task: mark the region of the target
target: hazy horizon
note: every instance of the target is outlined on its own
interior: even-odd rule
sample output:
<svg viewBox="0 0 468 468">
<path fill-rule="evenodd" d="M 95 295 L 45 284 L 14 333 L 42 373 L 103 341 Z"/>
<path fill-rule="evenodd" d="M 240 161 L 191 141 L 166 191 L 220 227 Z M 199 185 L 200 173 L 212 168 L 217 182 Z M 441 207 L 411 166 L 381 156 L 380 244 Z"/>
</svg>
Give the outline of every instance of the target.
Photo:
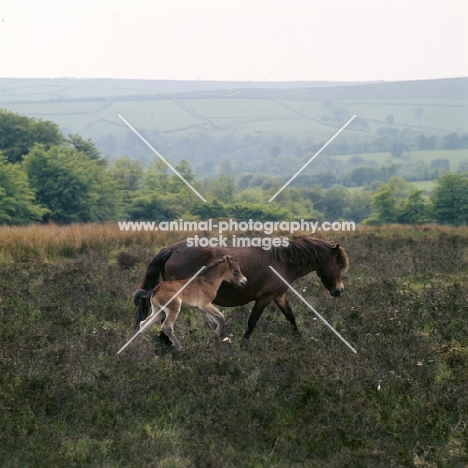
<svg viewBox="0 0 468 468">
<path fill-rule="evenodd" d="M 468 74 L 464 76 L 451 76 L 436 78 L 426 78 L 383 80 L 357 80 L 353 81 L 337 80 L 273 80 L 256 80 L 202 79 L 176 79 L 154 78 L 134 78 L 112 77 L 81 77 L 65 76 L 47 77 L 33 76 L 29 77 L 11 76 L 0 76 L 0 80 L 90 80 L 96 80 L 135 81 L 149 81 L 172 82 L 189 82 L 194 83 L 198 82 L 211 83 L 252 83 L 259 84 L 263 83 L 268 84 L 282 84 L 309 83 L 346 85 L 382 83 L 395 83 L 402 82 L 425 81 L 448 80 L 461 79 L 468 78 Z"/>
<path fill-rule="evenodd" d="M 1 7 L 0 28 L 0 78 L 36 78 L 126 79 L 171 81 L 280 82 L 339 82 L 343 83 L 409 81 L 464 77 L 468 76 L 465 20 L 468 15 L 468 4 L 458 0 L 438 1 L 404 0 L 315 0 L 303 1 L 229 0 L 221 2 L 202 0 L 113 1 L 103 0 L 92 2 L 74 0 L 34 2 L 30 0 L 4 0 Z"/>
</svg>

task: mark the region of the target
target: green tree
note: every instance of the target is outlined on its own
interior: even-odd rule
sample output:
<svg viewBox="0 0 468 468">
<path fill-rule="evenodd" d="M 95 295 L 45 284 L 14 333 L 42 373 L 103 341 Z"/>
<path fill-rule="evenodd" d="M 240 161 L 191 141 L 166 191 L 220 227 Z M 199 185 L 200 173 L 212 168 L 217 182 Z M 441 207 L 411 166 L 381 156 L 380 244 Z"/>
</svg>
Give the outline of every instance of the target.
<svg viewBox="0 0 468 468">
<path fill-rule="evenodd" d="M 243 190 L 237 192 L 234 197 L 234 202 L 242 204 L 255 203 L 259 204 L 264 203 L 268 198 L 267 194 L 262 190 L 263 189 L 250 187 Z"/>
<path fill-rule="evenodd" d="M 399 222 L 401 213 L 408 198 L 413 189 L 412 185 L 400 178 L 394 176 L 388 183 L 380 184 L 376 192 L 372 197 L 371 202 L 373 213 L 370 217 L 365 219 L 365 224 L 387 224 Z"/>
<path fill-rule="evenodd" d="M 374 216 L 366 220 L 366 224 L 384 224 L 395 223 L 397 219 L 396 202 L 396 198 L 394 192 L 394 188 L 390 186 L 386 186 L 381 188 L 372 198 L 371 205 L 376 212 Z"/>
<path fill-rule="evenodd" d="M 450 163 L 448 159 L 438 158 L 439 159 L 434 159 L 430 161 L 429 167 L 432 171 L 432 169 L 442 172 L 442 171 L 449 172 L 450 170 Z"/>
<path fill-rule="evenodd" d="M 353 169 L 345 176 L 345 180 L 347 185 L 353 185 L 362 186 L 370 183 L 375 181 L 379 179 L 379 169 L 374 167 L 364 166 L 360 166 Z"/>
<path fill-rule="evenodd" d="M 423 134 L 420 134 L 417 138 L 417 148 L 420 150 L 433 150 L 436 148 L 437 144 L 437 136 L 433 135 L 429 137 Z"/>
<path fill-rule="evenodd" d="M 392 145 L 390 151 L 391 155 L 395 157 L 401 157 L 403 154 L 405 150 L 405 143 L 401 140 L 396 140 Z"/>
<path fill-rule="evenodd" d="M 459 134 L 457 132 L 453 132 L 451 133 L 443 136 L 441 144 L 442 149 L 457 149 L 462 147 Z"/>
<path fill-rule="evenodd" d="M 392 163 L 393 164 L 386 165 L 379 167 L 378 172 L 380 181 L 386 182 L 387 181 L 393 177 L 395 177 L 401 166 L 402 165 L 398 164 Z"/>
<path fill-rule="evenodd" d="M 78 151 L 83 153 L 90 159 L 95 161 L 99 164 L 103 165 L 107 165 L 108 161 L 104 158 L 102 156 L 100 152 L 97 148 L 94 143 L 91 139 L 86 140 L 78 134 L 70 134 L 66 142 L 68 144 L 75 148 Z"/>
<path fill-rule="evenodd" d="M 356 223 L 362 222 L 366 218 L 369 216 L 371 209 L 371 204 L 372 192 L 368 189 L 363 188 L 358 190 L 348 190 L 346 199 L 347 203 L 343 210 L 342 218 L 346 220 L 353 221 Z"/>
<path fill-rule="evenodd" d="M 149 165 L 144 173 L 143 182 L 143 187 L 148 190 L 169 191 L 170 187 L 168 186 L 169 176 L 168 172 L 170 171 L 169 167 L 163 161 L 158 158 L 151 163 Z"/>
<path fill-rule="evenodd" d="M 175 194 L 161 194 L 154 190 L 138 190 L 131 198 L 127 211 L 127 215 L 134 221 L 170 221 L 185 215 L 187 208 Z"/>
<path fill-rule="evenodd" d="M 60 145 L 63 141 L 63 136 L 60 131 L 58 125 L 52 122 L 21 116 L 15 113 L 0 108 L 0 149 L 10 162 L 16 163 L 21 161 L 35 143 L 41 143 L 47 148 L 53 145 Z"/>
<path fill-rule="evenodd" d="M 348 196 L 349 190 L 340 185 L 334 185 L 323 192 L 320 202 L 314 205 L 316 208 L 323 213 L 327 220 L 338 220 L 344 216 L 346 206 L 348 205 Z"/>
<path fill-rule="evenodd" d="M 239 220 L 247 220 L 252 219 L 258 221 L 265 221 L 284 220 L 290 217 L 289 211 L 284 207 L 276 203 L 266 204 L 265 203 L 259 204 L 245 204 L 241 203 L 225 204 L 215 200 L 210 203 L 204 203 L 194 210 L 194 214 L 198 215 L 202 219 L 208 219 L 231 218 Z"/>
<path fill-rule="evenodd" d="M 427 223 L 429 220 L 427 203 L 422 195 L 423 191 L 421 190 L 415 190 L 411 192 L 407 199 L 403 204 L 397 218 L 398 222 L 405 224 L 418 224 Z"/>
<path fill-rule="evenodd" d="M 134 192 L 142 188 L 143 188 L 144 180 L 143 181 L 144 172 L 142 164 L 140 161 L 133 160 L 122 157 L 113 161 L 109 167 L 109 172 L 116 182 L 119 189 L 128 192 Z"/>
<path fill-rule="evenodd" d="M 180 175 L 182 175 L 187 182 L 191 183 L 194 181 L 195 177 L 193 169 L 190 163 L 191 162 L 185 161 L 187 160 L 182 160 L 179 164 L 175 166 L 175 168 Z M 177 181 L 180 181 L 180 183 L 185 183 L 179 178 L 181 177 L 176 177 L 178 178 L 173 180 Z"/>
<path fill-rule="evenodd" d="M 134 206 L 133 204 L 134 198 L 140 196 L 140 192 L 144 187 L 144 170 L 141 162 L 121 157 L 113 161 L 110 165 L 108 169 L 109 174 L 113 179 L 122 199 L 124 211 L 127 216 L 129 215 Z"/>
<path fill-rule="evenodd" d="M 23 166 L 29 176 L 30 184 L 36 191 L 38 202 L 50 210 L 43 220 L 61 223 L 106 221 L 118 218 L 121 214 L 121 206 L 119 194 L 115 182 L 103 166 L 96 161 L 90 159 L 83 153 L 71 148 L 60 146 L 54 146 L 47 150 L 44 145 L 35 145 L 24 159 Z"/>
<path fill-rule="evenodd" d="M 459 163 L 457 167 L 457 173 L 468 173 L 468 158 L 467 160 L 466 158 L 459 162 Z"/>
<path fill-rule="evenodd" d="M 269 152 L 270 156 L 274 158 L 277 158 L 281 153 L 281 147 L 278 145 L 274 145 L 270 148 Z"/>
<path fill-rule="evenodd" d="M 21 168 L 18 164 L 13 164 L 8 162 L 6 157 L 0 151 L 0 224 L 5 224 L 14 225 L 25 224 L 36 221 L 41 221 L 43 216 L 47 213 L 47 209 L 35 204 L 35 191 L 30 187 L 27 174 Z"/>
<path fill-rule="evenodd" d="M 408 167 L 404 173 L 405 177 L 409 180 L 427 180 L 431 178 L 430 175 L 429 170 L 426 163 L 422 160 L 418 160 Z"/>
<path fill-rule="evenodd" d="M 221 170 L 219 176 L 215 179 L 211 181 L 211 190 L 215 198 L 220 201 L 224 203 L 232 203 L 234 198 L 235 188 L 236 190 L 235 179 L 235 175 L 231 166 L 229 162 L 223 161 L 221 166 Z"/>
<path fill-rule="evenodd" d="M 204 203 L 200 199 L 186 183 L 170 170 L 167 186 L 161 188 L 165 191 L 168 191 L 176 196 L 178 201 L 185 207 L 185 212 L 191 212 L 196 205 L 197 207 L 200 203 Z M 187 160 L 182 160 L 175 168 L 193 188 L 203 195 L 204 190 L 196 180 L 191 164 Z"/>
<path fill-rule="evenodd" d="M 311 197 L 305 197 L 304 190 L 296 187 L 289 187 L 287 189 L 282 191 L 275 200 L 276 203 L 288 211 L 288 217 L 294 219 L 308 218 L 309 219 L 323 219 L 324 217 L 323 213 L 315 209 L 314 203 Z M 267 197 L 267 200 L 277 191 L 276 190 Z"/>
<path fill-rule="evenodd" d="M 432 213 L 434 218 L 437 222 L 442 224 L 465 225 L 468 223 L 468 177 L 452 173 L 446 173 L 438 179 L 437 186 L 432 197 Z"/>
<path fill-rule="evenodd" d="M 158 159 L 153 161 L 143 174 L 142 183 L 142 188 L 128 194 L 127 213 L 133 220 L 155 221 L 170 220 L 181 217 L 190 217 L 196 207 L 203 204 L 196 194 L 176 175 L 168 167 L 163 161 Z M 186 160 L 182 162 L 174 168 L 198 191 L 203 191 L 196 182 L 192 167 Z M 125 166 L 129 167 L 127 162 Z"/>
<path fill-rule="evenodd" d="M 319 174 L 318 173 L 317 182 L 324 188 L 329 188 L 335 184 L 336 184 L 337 179 L 336 174 L 337 173 L 331 170 L 326 170 Z"/>
</svg>

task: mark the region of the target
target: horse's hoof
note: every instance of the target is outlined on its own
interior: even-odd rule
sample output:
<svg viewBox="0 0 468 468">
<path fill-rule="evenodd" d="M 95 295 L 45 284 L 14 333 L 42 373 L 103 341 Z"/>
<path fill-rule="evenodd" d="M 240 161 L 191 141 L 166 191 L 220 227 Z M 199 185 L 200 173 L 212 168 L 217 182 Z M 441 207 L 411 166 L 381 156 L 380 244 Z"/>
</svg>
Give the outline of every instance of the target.
<svg viewBox="0 0 468 468">
<path fill-rule="evenodd" d="M 172 346 L 173 344 L 170 340 L 169 338 L 164 332 L 160 331 L 158 335 L 158 339 L 160 342 L 165 344 L 169 346 Z"/>
<path fill-rule="evenodd" d="M 240 342 L 240 348 L 244 350 L 250 350 L 252 347 L 252 342 L 248 339 L 243 338 Z"/>
</svg>

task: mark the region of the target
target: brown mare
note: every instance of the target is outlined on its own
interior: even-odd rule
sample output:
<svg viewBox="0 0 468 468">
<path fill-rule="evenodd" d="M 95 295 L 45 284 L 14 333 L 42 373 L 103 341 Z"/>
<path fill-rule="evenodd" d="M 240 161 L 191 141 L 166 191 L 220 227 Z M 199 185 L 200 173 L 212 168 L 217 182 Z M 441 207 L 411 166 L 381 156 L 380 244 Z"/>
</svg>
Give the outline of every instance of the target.
<svg viewBox="0 0 468 468">
<path fill-rule="evenodd" d="M 266 306 L 273 300 L 297 332 L 297 327 L 294 315 L 286 297 L 288 286 L 269 268 L 270 264 L 290 285 L 295 279 L 315 271 L 332 296 L 337 297 L 345 290 L 340 275 L 348 270 L 348 259 L 345 251 L 340 245 L 314 238 L 308 235 L 292 237 L 288 246 L 276 247 L 266 250 L 260 247 L 188 247 L 186 241 L 181 241 L 170 247 L 164 248 L 152 259 L 140 284 L 142 290 L 151 290 L 160 282 L 160 275 L 165 281 L 192 277 L 199 268 L 210 263 L 224 254 L 228 254 L 235 257 L 248 281 L 248 285 L 240 290 L 227 283 L 222 283 L 212 303 L 225 307 L 235 307 L 255 301 L 244 336 L 246 339 L 250 336 Z M 135 329 L 138 329 L 139 323 L 147 317 L 150 306 L 149 302 L 135 297 L 134 303 L 138 306 L 135 317 Z"/>
<path fill-rule="evenodd" d="M 165 281 L 158 284 L 149 294 L 144 290 L 140 290 L 135 293 L 134 297 L 144 298 L 149 296 L 152 309 L 151 315 L 140 323 L 140 329 L 150 320 L 155 322 L 163 320 L 162 331 L 176 350 L 182 349 L 182 345 L 175 335 L 173 328 L 181 308 L 196 307 L 201 311 L 207 321 L 219 337 L 225 322 L 224 314 L 217 309 L 212 303 L 222 282 L 226 281 L 235 286 L 243 286 L 247 285 L 247 280 L 240 270 L 239 264 L 228 255 L 224 256 L 210 264 L 180 292 L 184 285 L 188 283 L 190 279 Z M 161 308 L 170 301 L 166 308 Z"/>
</svg>

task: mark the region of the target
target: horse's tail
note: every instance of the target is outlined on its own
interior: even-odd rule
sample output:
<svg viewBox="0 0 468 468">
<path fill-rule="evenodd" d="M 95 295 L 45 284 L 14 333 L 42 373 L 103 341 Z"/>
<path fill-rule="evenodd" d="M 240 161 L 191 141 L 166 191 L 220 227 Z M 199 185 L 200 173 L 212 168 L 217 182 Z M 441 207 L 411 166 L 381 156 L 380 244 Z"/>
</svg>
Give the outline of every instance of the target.
<svg viewBox="0 0 468 468">
<path fill-rule="evenodd" d="M 137 308 L 135 314 L 133 331 L 138 331 L 140 322 L 148 317 L 151 305 L 150 298 L 151 300 L 151 292 L 159 282 L 161 273 L 165 264 L 172 253 L 172 247 L 167 248 L 163 248 L 151 261 L 148 266 L 144 277 L 139 286 L 139 288 L 133 295 L 133 302 Z"/>
</svg>

